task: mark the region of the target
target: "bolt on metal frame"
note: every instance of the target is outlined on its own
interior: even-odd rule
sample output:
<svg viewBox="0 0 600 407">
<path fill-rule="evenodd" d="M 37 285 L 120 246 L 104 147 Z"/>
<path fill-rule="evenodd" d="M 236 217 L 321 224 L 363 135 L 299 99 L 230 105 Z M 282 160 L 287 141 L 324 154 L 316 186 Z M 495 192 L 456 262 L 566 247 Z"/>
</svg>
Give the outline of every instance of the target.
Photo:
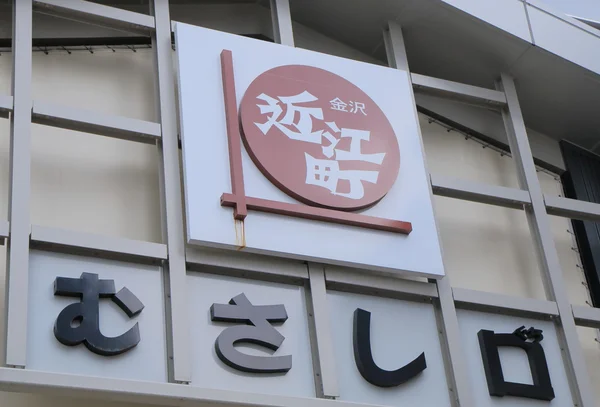
<svg viewBox="0 0 600 407">
<path fill-rule="evenodd" d="M 328 398 L 340 397 L 332 352 L 321 351 L 333 348 L 326 296 L 327 289 L 434 303 L 438 318 L 454 405 L 475 407 L 462 349 L 456 309 L 468 309 L 500 314 L 554 320 L 564 351 L 565 364 L 577 407 L 594 407 L 594 399 L 575 325 L 600 328 L 600 309 L 573 306 L 569 303 L 550 228 L 548 215 L 600 220 L 600 205 L 542 194 L 527 137 L 513 79 L 503 73 L 495 91 L 415 74 L 409 76 L 413 90 L 497 108 L 502 111 L 518 173 L 521 189 L 493 186 L 457 179 L 431 176 L 432 194 L 517 209 L 525 210 L 539 254 L 548 300 L 529 299 L 451 287 L 449 276 L 437 281 L 423 282 L 373 275 L 357 270 L 209 249 L 185 247 L 175 103 L 175 90 L 171 52 L 171 26 L 168 0 L 151 0 L 151 16 L 80 0 L 13 0 L 13 73 L 12 96 L 0 95 L 0 118 L 11 114 L 9 222 L 0 222 L 0 238 L 7 238 L 7 323 L 6 368 L 0 368 L 0 390 L 60 392 L 67 388 L 80 395 L 119 400 L 178 405 L 184 400 L 210 405 L 222 401 L 233 405 L 280 406 L 346 406 L 345 402 L 319 399 L 311 400 L 200 389 L 185 385 L 191 381 L 190 351 L 185 292 L 186 264 L 201 271 L 239 273 L 245 277 L 306 285 L 313 314 L 313 333 L 317 349 L 315 362 L 319 397 Z M 164 265 L 170 357 L 171 361 L 169 380 L 174 384 L 144 383 L 26 371 L 27 302 L 29 247 L 138 262 L 160 262 Z M 32 122 L 143 143 L 156 143 L 161 165 L 160 175 L 163 243 L 129 240 L 31 225 L 29 212 L 31 147 L 30 137 Z M 124 30 L 152 35 L 156 64 L 157 105 L 159 123 L 106 115 L 31 100 L 32 10 Z M 294 46 L 289 0 L 270 0 L 275 40 L 285 45 Z M 409 71 L 401 29 L 397 23 L 391 23 L 383 33 L 391 66 Z"/>
</svg>

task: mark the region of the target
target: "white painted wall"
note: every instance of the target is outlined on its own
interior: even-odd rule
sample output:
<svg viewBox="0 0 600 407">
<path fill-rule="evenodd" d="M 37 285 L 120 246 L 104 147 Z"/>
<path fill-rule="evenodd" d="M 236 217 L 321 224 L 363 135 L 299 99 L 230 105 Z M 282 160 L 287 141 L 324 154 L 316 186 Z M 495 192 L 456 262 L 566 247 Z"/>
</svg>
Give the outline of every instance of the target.
<svg viewBox="0 0 600 407">
<path fill-rule="evenodd" d="M 33 223 L 82 231 L 152 241 L 160 241 L 160 223 L 157 155 L 154 147 L 35 125 L 32 136 L 32 196 L 31 211 Z M 544 298 L 539 269 L 523 212 L 435 196 L 435 206 L 448 274 L 454 286 L 526 297 Z M 87 52 L 34 54 L 33 98 L 107 113 L 155 121 L 152 55 L 150 50 L 124 51 L 97 50 L 93 55 Z M 518 186 L 512 159 L 454 132 L 450 132 L 422 116 L 421 123 L 430 172 L 511 187 Z M 569 220 L 553 217 L 554 236 L 572 304 L 585 305 L 588 298 L 582 273 L 577 267 L 579 260 L 574 250 Z M 305 28 L 300 27 L 297 42 L 304 47 L 365 60 L 369 58 Z M 0 119 L 0 216 L 6 216 L 7 210 L 9 129 L 7 120 Z M 0 394 L 4 406 L 77 406 L 79 401 L 30 395 Z M 596 388 L 600 388 L 600 354 L 593 330 L 581 328 L 581 338 Z M 10 94 L 11 55 L 3 52 L 0 56 L 0 93 Z M 540 172 L 539 176 L 546 193 L 561 194 L 560 182 L 553 176 Z M 4 246 L 0 251 L 0 275 L 4 274 Z M 107 403 L 85 401 L 86 406 L 99 406 Z M 4 346 L 4 332 L 0 332 L 0 347 Z"/>
</svg>

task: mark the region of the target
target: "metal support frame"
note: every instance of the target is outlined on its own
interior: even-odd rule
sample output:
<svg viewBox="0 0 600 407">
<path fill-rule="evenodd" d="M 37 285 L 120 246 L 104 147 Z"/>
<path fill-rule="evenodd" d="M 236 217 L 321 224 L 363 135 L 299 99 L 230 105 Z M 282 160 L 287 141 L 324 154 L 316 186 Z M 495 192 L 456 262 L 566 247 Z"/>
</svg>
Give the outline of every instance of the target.
<svg viewBox="0 0 600 407">
<path fill-rule="evenodd" d="M 169 261 L 165 265 L 165 270 L 168 274 L 168 288 L 170 292 L 167 303 L 170 317 L 171 335 L 169 341 L 172 360 L 172 381 L 189 384 L 192 370 L 190 356 L 191 350 L 186 292 L 185 236 L 178 141 L 178 132 L 175 91 L 175 75 L 172 54 L 170 10 L 168 0 L 152 0 L 150 8 L 155 20 L 156 30 L 152 37 L 155 59 L 157 91 L 157 109 L 162 129 L 162 140 L 156 145 L 161 161 L 160 179 L 163 234 L 163 239 L 167 244 Z"/>
<path fill-rule="evenodd" d="M 294 42 L 289 0 L 270 0 L 270 5 L 273 27 L 273 33 L 274 41 L 277 43 L 294 47 Z"/>
<path fill-rule="evenodd" d="M 310 305 L 313 324 L 313 333 L 314 341 L 313 351 L 315 362 L 315 372 L 317 387 L 317 396 L 325 398 L 336 398 L 340 395 L 338 386 L 332 334 L 330 323 L 330 316 L 327 298 L 325 271 L 324 265 L 309 263 L 307 266 L 309 275 L 310 299 Z"/>
<path fill-rule="evenodd" d="M 579 326 L 589 327 L 593 328 L 600 329 L 600 308 L 597 308 L 573 305 L 572 310 L 575 321 L 575 323 Z"/>
<path fill-rule="evenodd" d="M 478 87 L 413 73 L 411 75 L 413 89 L 419 92 L 431 94 L 490 107 L 501 107 L 506 105 L 506 98 L 503 93 L 495 90 L 482 88 Z"/>
<path fill-rule="evenodd" d="M 377 275 L 367 270 L 348 270 L 350 269 L 334 266 L 326 266 L 326 281 L 328 289 L 339 291 L 357 293 L 365 295 L 370 295 L 407 300 L 430 302 L 439 296 L 436 286 L 432 283 L 409 280 L 387 276 Z"/>
<path fill-rule="evenodd" d="M 549 215 L 561 216 L 573 219 L 594 221 L 596 222 L 600 221 L 600 204 L 573 199 L 550 195 L 545 194 L 544 199 L 547 211 Z"/>
<path fill-rule="evenodd" d="M 452 290 L 455 303 L 457 308 L 480 311 L 500 313 L 507 315 L 530 318 L 547 319 L 558 316 L 558 308 L 555 302 L 543 300 L 510 296 L 506 295 L 459 288 L 454 287 Z"/>
<path fill-rule="evenodd" d="M 67 249 L 71 253 L 83 254 L 114 259 L 136 261 L 151 260 L 162 261 L 167 259 L 167 246 L 163 244 L 112 237 L 65 230 L 36 225 L 31 225 L 31 239 L 32 247 L 56 251 L 63 249 Z"/>
<path fill-rule="evenodd" d="M 103 5 L 89 1 L 79 0 L 33 0 L 33 4 L 36 12 L 71 19 L 79 21 L 135 33 L 148 34 L 154 31 L 155 27 L 154 19 L 152 16 Z"/>
<path fill-rule="evenodd" d="M 471 385 L 468 375 L 462 344 L 461 336 L 449 277 L 446 276 L 436 281 L 438 292 L 438 298 L 435 303 L 437 312 L 438 325 L 443 334 L 442 338 L 446 368 L 453 404 L 465 407 L 475 407 Z M 407 71 L 409 84 L 411 84 L 410 70 L 401 26 L 395 22 L 388 22 L 388 29 L 384 31 L 384 37 L 388 61 L 391 67 Z M 414 94 L 410 85 L 410 92 L 413 104 L 415 119 L 418 118 Z M 423 141 L 420 126 L 417 126 L 421 145 L 424 152 Z M 430 195 L 434 194 L 430 185 Z"/>
<path fill-rule="evenodd" d="M 569 375 L 573 394 L 580 407 L 590 407 L 595 405 L 594 397 L 575 323 L 556 249 L 542 191 L 537 174 L 513 78 L 503 73 L 497 85 L 498 89 L 505 92 L 507 100 L 507 106 L 502 112 L 511 151 L 517 170 L 520 187 L 529 191 L 531 202 L 531 207 L 525 210 L 531 232 L 535 241 L 545 289 L 548 299 L 556 302 L 559 313 L 559 320 L 556 325 L 558 337 L 564 348 L 564 355 L 565 366 Z"/>
<path fill-rule="evenodd" d="M 13 60 L 12 91 L 14 104 L 10 122 L 10 147 L 9 208 L 8 215 L 11 228 L 7 251 L 7 288 L 6 365 L 24 368 L 26 364 L 26 350 L 28 303 L 27 299 L 29 274 L 29 258 L 31 158 L 32 59 L 31 45 L 32 41 L 32 3 L 27 1 L 13 0 Z"/>
<path fill-rule="evenodd" d="M 0 117 L 7 118 L 9 117 L 9 113 L 12 112 L 13 108 L 13 97 L 11 96 L 0 95 Z"/>
<path fill-rule="evenodd" d="M 409 79 L 414 90 L 502 109 L 513 156 L 517 165 L 521 190 L 431 175 L 432 193 L 453 198 L 525 210 L 538 246 L 548 300 L 527 299 L 451 287 L 448 276 L 435 282 L 421 282 L 345 268 L 312 264 L 251 254 L 185 247 L 173 66 L 171 56 L 171 29 L 168 0 L 151 0 L 152 17 L 82 0 L 13 0 L 13 96 L 0 96 L 0 118 L 11 114 L 10 189 L 9 221 L 0 221 L 0 239 L 8 238 L 7 274 L 8 288 L 6 363 L 12 367 L 26 368 L 27 306 L 28 273 L 30 242 L 32 248 L 139 262 L 160 262 L 164 263 L 167 286 L 167 300 L 170 331 L 171 381 L 185 384 L 191 380 L 190 344 L 185 293 L 186 268 L 209 272 L 235 274 L 248 278 L 309 285 L 309 300 L 314 320 L 313 333 L 322 390 L 320 397 L 334 398 L 339 396 L 327 306 L 326 289 L 433 303 L 436 310 L 453 400 L 455 406 L 474 407 L 473 396 L 461 343 L 456 307 L 492 313 L 556 320 L 558 334 L 564 349 L 565 364 L 579 407 L 594 406 L 594 401 L 575 325 L 600 328 L 600 309 L 570 305 L 549 226 L 548 214 L 586 220 L 600 221 L 600 205 L 554 196 L 542 195 L 512 78 L 503 75 L 496 91 L 414 74 Z M 30 135 L 31 122 L 144 143 L 156 143 L 161 161 L 160 181 L 163 222 L 163 243 L 145 242 L 62 230 L 30 224 Z M 31 62 L 32 2 L 34 8 L 45 13 L 125 30 L 151 34 L 156 57 L 159 123 L 106 115 L 31 100 Z M 175 405 L 187 401 L 209 406 L 218 403 L 245 406 L 368 406 L 323 399 L 305 399 L 204 389 L 178 384 L 146 383 L 0 368 L 0 390 L 35 391 L 56 395 L 67 389 L 85 397 Z M 289 0 L 270 0 L 276 42 L 294 46 Z M 391 66 L 409 71 L 401 27 L 391 22 L 384 36 Z"/>
<path fill-rule="evenodd" d="M 479 183 L 466 180 L 434 175 L 432 173 L 431 178 L 432 189 L 435 195 L 493 205 L 506 207 L 516 209 L 524 209 L 524 206 L 529 205 L 531 202 L 528 192 L 523 190 L 518 189 Z"/>
<path fill-rule="evenodd" d="M 107 115 L 80 109 L 62 106 L 45 102 L 35 101 L 33 103 L 32 119 L 34 123 L 104 136 L 150 144 L 155 144 L 161 136 L 161 124 L 140 120 L 117 116 Z"/>
</svg>

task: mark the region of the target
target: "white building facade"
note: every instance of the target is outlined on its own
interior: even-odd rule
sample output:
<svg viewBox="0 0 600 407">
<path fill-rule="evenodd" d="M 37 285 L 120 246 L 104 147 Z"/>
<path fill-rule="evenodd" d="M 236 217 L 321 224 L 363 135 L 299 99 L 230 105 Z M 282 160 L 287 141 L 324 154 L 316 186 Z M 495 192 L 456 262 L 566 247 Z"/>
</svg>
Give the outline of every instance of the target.
<svg viewBox="0 0 600 407">
<path fill-rule="evenodd" d="M 317 1 L 312 0 L 230 1 L 150 1 L 16 0 L 0 2 L 0 203 L 6 216 L 0 223 L 5 281 L 3 325 L 0 346 L 5 352 L 0 377 L 3 403 L 10 406 L 129 405 L 344 406 L 348 405 L 499 406 L 600 406 L 600 320 L 594 238 L 600 214 L 600 196 L 594 195 L 594 162 L 600 139 L 600 30 L 534 0 Z M 394 241 L 388 255 L 431 260 L 408 264 L 369 260 L 371 233 L 340 228 L 340 236 L 354 234 L 347 253 L 332 257 L 300 250 L 292 230 L 301 230 L 285 215 L 257 229 L 268 231 L 264 247 L 253 243 L 253 210 L 229 232 L 241 243 L 217 244 L 206 237 L 223 226 L 198 223 L 199 239 L 189 227 L 197 206 L 190 204 L 190 183 L 209 176 L 189 170 L 197 152 L 192 150 L 188 127 L 194 111 L 217 105 L 212 116 L 226 128 L 222 96 L 199 92 L 195 104 L 184 98 L 187 77 L 222 90 L 221 77 L 211 78 L 187 64 L 184 51 L 219 62 L 207 49 L 236 44 L 300 56 L 296 64 L 348 65 L 347 78 L 357 69 L 405 72 L 406 93 L 396 127 L 414 121 L 415 151 L 423 151 L 423 181 L 390 203 L 391 193 L 361 215 L 382 205 L 397 205 L 419 187 L 433 206 L 434 233 L 410 252 Z M 257 327 L 253 319 L 218 317 L 218 305 L 240 306 L 242 293 L 251 306 L 284 306 L 286 315 L 269 322 L 284 339 L 269 350 L 249 340 L 234 348 L 262 360 L 289 355 L 291 367 L 285 371 L 249 372 L 225 357 L 214 343 L 231 327 Z M 73 304 L 86 304 L 83 273 L 101 281 L 95 296 L 99 332 L 108 339 L 132 332 L 118 343 L 64 337 L 57 333 L 60 315 Z M 482 332 L 522 336 L 523 346 L 498 345 L 501 379 L 485 358 Z M 375 378 L 360 366 L 358 330 L 362 310 L 371 316 L 367 328 Z M 384 385 L 395 370 L 427 360 L 418 372 Z M 553 397 L 537 364 L 529 348 L 543 349 Z M 306 230 L 343 227 L 311 219 Z M 88 329 L 84 318 L 70 320 L 72 332 Z M 325 232 L 307 232 L 299 238 L 312 244 Z M 215 41 L 194 44 L 195 34 L 214 35 Z M 432 272 L 439 238 L 441 273 Z M 249 164 L 244 154 L 247 196 L 251 196 Z M 233 49 L 237 86 L 244 81 Z M 204 152 L 195 164 L 205 162 L 218 153 Z M 213 164 L 229 174 L 227 159 Z M 405 162 L 400 142 L 400 172 Z M 362 89 L 382 106 L 373 91 Z M 222 145 L 231 147 L 223 130 Z M 181 30 L 191 33 L 183 43 Z"/>
</svg>

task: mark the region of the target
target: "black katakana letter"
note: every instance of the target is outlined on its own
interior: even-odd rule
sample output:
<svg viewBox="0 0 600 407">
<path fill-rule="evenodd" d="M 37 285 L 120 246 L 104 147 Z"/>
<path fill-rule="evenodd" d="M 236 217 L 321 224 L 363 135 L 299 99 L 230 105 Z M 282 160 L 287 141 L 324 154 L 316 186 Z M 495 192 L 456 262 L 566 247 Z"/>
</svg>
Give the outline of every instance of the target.
<svg viewBox="0 0 600 407">
<path fill-rule="evenodd" d="M 229 304 L 213 304 L 210 309 L 211 321 L 224 322 L 233 322 L 246 325 L 235 326 L 226 328 L 217 338 L 215 345 L 216 354 L 222 362 L 231 367 L 238 370 L 251 373 L 285 373 L 292 368 L 292 356 L 251 356 L 237 350 L 234 345 L 241 343 L 248 343 L 260 345 L 274 351 L 278 350 L 285 338 L 269 323 L 284 323 L 288 317 L 284 305 L 260 306 L 252 305 L 243 293 L 230 300 Z"/>
<path fill-rule="evenodd" d="M 543 339 L 542 331 L 531 327 L 527 331 L 523 325 L 512 333 L 497 334 L 488 330 L 479 330 L 478 337 L 490 396 L 502 397 L 506 395 L 549 401 L 555 397 L 543 348 L 540 343 Z M 524 350 L 527 355 L 533 381 L 533 385 L 505 381 L 498 350 L 500 346 L 516 347 Z"/>
<path fill-rule="evenodd" d="M 393 371 L 387 371 L 380 368 L 374 362 L 371 349 L 370 330 L 370 312 L 357 308 L 354 314 L 354 329 L 353 342 L 355 363 L 362 377 L 370 383 L 379 387 L 394 387 L 404 383 L 413 378 L 427 368 L 425 354 L 421 353 L 418 357 L 405 366 Z"/>
<path fill-rule="evenodd" d="M 123 353 L 136 346 L 140 340 L 138 323 L 125 333 L 117 337 L 111 338 L 103 336 L 99 328 L 99 298 L 111 298 L 130 318 L 140 313 L 144 307 L 140 300 L 126 288 L 121 289 L 117 294 L 113 280 L 99 280 L 97 274 L 83 273 L 79 279 L 72 278 L 56 277 L 54 284 L 54 295 L 81 298 L 80 302 L 71 304 L 64 308 L 58 316 L 54 326 L 54 334 L 58 341 L 67 346 L 75 346 L 82 343 L 92 352 L 103 356 L 111 356 Z"/>
</svg>

